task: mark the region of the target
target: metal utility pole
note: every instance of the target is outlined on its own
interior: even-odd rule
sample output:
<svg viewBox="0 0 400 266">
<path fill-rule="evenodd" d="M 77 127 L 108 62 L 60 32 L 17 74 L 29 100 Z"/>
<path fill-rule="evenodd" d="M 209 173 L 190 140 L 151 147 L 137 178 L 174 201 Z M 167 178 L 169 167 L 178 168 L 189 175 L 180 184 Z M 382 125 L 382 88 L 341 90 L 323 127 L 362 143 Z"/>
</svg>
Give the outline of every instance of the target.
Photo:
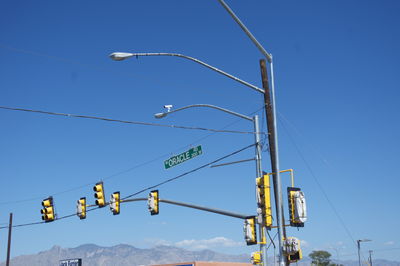
<svg viewBox="0 0 400 266">
<path fill-rule="evenodd" d="M 373 265 L 372 262 L 372 255 L 373 251 L 371 250 L 369 250 L 369 265 L 372 266 Z"/>
<path fill-rule="evenodd" d="M 279 164 L 278 147 L 278 141 L 276 121 L 275 104 L 275 91 L 274 80 L 273 59 L 272 54 L 268 53 L 244 24 L 237 16 L 230 7 L 226 4 L 224 0 L 218 0 L 219 2 L 231 16 L 256 46 L 268 61 L 270 65 L 271 81 L 271 92 L 269 92 L 268 80 L 266 71 L 264 72 L 263 76 L 264 98 L 266 102 L 269 97 L 269 103 L 265 102 L 266 106 L 267 117 L 270 116 L 268 122 L 268 129 L 271 159 L 271 164 L 273 175 L 274 191 L 276 207 L 279 242 L 279 266 L 285 266 L 289 264 L 283 250 L 283 242 L 286 237 L 284 226 L 283 207 Z M 263 64 L 266 70 L 265 61 L 259 64 Z M 266 86 L 268 86 L 268 93 L 266 87 Z"/>
<path fill-rule="evenodd" d="M 8 239 L 7 256 L 6 262 L 6 266 L 9 266 L 10 264 L 10 255 L 11 241 L 12 225 L 12 220 L 13 214 L 11 213 L 10 212 L 9 228 Z"/>
<path fill-rule="evenodd" d="M 259 118 L 257 114 L 251 117 L 234 112 L 230 110 L 213 105 L 207 104 L 195 104 L 183 107 L 173 110 L 167 109 L 169 111 L 155 114 L 155 118 L 162 118 L 172 113 L 191 108 L 196 107 L 206 107 L 216 109 L 239 117 L 253 122 L 253 125 L 255 134 L 255 150 L 256 172 L 256 178 L 263 176 L 262 165 L 262 161 L 261 163 L 262 158 L 261 153 L 262 155 L 261 138 L 261 133 L 259 125 Z M 268 265 L 267 264 L 267 250 L 265 241 L 266 237 L 265 228 L 265 220 L 260 224 L 259 233 L 262 240 L 260 244 L 260 250 L 263 254 L 262 258 L 262 262 L 264 266 Z"/>
<path fill-rule="evenodd" d="M 358 255 L 359 265 L 360 266 L 361 266 L 361 262 L 360 249 L 360 243 L 363 242 L 368 242 L 373 240 L 367 239 L 361 239 L 357 240 Z"/>
</svg>

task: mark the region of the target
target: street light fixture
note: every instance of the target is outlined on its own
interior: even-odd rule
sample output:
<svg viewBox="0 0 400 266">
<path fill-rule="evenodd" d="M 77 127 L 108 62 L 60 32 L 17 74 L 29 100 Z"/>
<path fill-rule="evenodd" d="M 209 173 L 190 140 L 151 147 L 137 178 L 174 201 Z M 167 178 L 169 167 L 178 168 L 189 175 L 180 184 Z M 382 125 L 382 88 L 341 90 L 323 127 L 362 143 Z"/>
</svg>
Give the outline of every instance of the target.
<svg viewBox="0 0 400 266">
<path fill-rule="evenodd" d="M 358 256 L 359 262 L 359 266 L 361 266 L 360 250 L 360 243 L 363 242 L 368 242 L 373 240 L 367 239 L 359 239 L 361 240 L 357 240 Z"/>
<path fill-rule="evenodd" d="M 261 133 L 259 129 L 259 123 L 258 114 L 251 117 L 217 106 L 208 104 L 194 104 L 179 108 L 174 110 L 168 109 L 167 112 L 163 112 L 154 114 L 155 118 L 159 119 L 165 117 L 170 114 L 191 108 L 202 107 L 210 108 L 225 112 L 230 114 L 252 122 L 254 127 L 255 135 L 255 147 L 256 173 L 256 177 L 261 177 L 263 173 L 262 171 L 261 156 L 261 136 L 260 138 Z M 266 257 L 267 252 L 266 248 L 265 243 L 260 244 L 260 248 L 263 254 L 262 259 L 264 263 L 263 265 L 266 265 L 267 255 Z M 265 238 L 265 230 L 262 229 L 265 225 L 265 222 L 262 217 L 260 228 L 260 234 L 263 240 Z"/>
<path fill-rule="evenodd" d="M 184 58 L 199 64 L 210 69 L 215 71 L 244 85 L 253 89 L 259 92 L 264 93 L 264 89 L 262 89 L 258 87 L 232 75 L 215 67 L 208 64 L 198 59 L 188 56 L 182 54 L 174 53 L 136 53 L 118 52 L 114 52 L 109 55 L 110 59 L 117 61 L 121 61 L 132 57 L 149 56 L 170 56 Z"/>
<path fill-rule="evenodd" d="M 232 75 L 195 58 L 181 54 L 173 53 L 137 53 L 115 52 L 109 55 L 112 60 L 120 61 L 131 57 L 148 56 L 173 56 L 183 58 L 192 61 L 219 73 L 244 85 L 263 94 L 266 108 L 269 134 L 270 134 L 270 152 L 272 172 L 274 173 L 274 186 L 275 202 L 277 217 L 277 224 L 279 248 L 279 265 L 284 266 L 288 264 L 285 255 L 284 257 L 283 242 L 286 235 L 284 225 L 283 205 L 279 163 L 277 133 L 275 100 L 274 79 L 272 58 L 272 54 L 264 53 L 270 63 L 271 81 L 271 93 L 267 89 L 262 89 L 256 86 L 238 78 Z M 263 77 L 263 83 L 265 79 L 268 84 L 268 79 Z M 268 85 L 263 84 L 264 88 Z M 264 73 L 263 67 L 261 72 Z M 246 32 L 247 34 L 251 34 L 250 32 Z M 271 99 L 270 103 L 267 99 Z M 267 115 L 269 111 L 271 115 Z"/>
</svg>

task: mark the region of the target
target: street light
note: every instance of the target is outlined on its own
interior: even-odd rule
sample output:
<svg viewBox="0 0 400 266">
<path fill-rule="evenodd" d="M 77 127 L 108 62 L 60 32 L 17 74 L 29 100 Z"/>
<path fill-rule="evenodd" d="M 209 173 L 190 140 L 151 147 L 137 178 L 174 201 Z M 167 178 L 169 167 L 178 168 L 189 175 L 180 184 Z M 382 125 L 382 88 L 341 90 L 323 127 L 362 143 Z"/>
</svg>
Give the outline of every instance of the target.
<svg viewBox="0 0 400 266">
<path fill-rule="evenodd" d="M 109 55 L 112 60 L 120 61 L 131 57 L 148 56 L 174 56 L 186 59 L 192 61 L 217 72 L 238 82 L 263 94 L 264 98 L 264 103 L 266 107 L 267 117 L 268 135 L 269 133 L 271 165 L 274 178 L 274 186 L 275 202 L 277 218 L 278 241 L 279 245 L 279 262 L 280 266 L 284 266 L 287 265 L 287 261 L 284 255 L 283 244 L 284 239 L 286 236 L 284 225 L 283 205 L 279 163 L 276 117 L 274 79 L 273 70 L 272 55 L 267 53 L 264 48 L 263 53 L 267 58 L 270 64 L 271 80 L 271 93 L 266 89 L 262 89 L 238 78 L 230 74 L 210 65 L 195 58 L 181 54 L 173 53 L 137 53 L 115 52 Z M 264 84 L 264 79 L 268 81 L 263 74 L 263 87 L 267 88 L 268 85 Z M 250 31 L 246 31 L 246 33 L 251 35 Z M 261 68 L 264 74 L 263 67 Z"/>
<path fill-rule="evenodd" d="M 360 250 L 360 243 L 363 242 L 368 242 L 373 240 L 367 239 L 359 239 L 361 240 L 357 240 L 358 254 L 359 266 L 361 266 Z"/>
<path fill-rule="evenodd" d="M 241 118 L 249 121 L 253 122 L 254 129 L 255 133 L 255 147 L 256 173 L 256 177 L 261 177 L 263 173 L 262 171 L 261 156 L 261 146 L 260 142 L 261 140 L 259 126 L 259 122 L 258 115 L 255 115 L 252 117 L 247 116 L 227 109 L 213 105 L 207 104 L 193 104 L 173 110 L 168 108 L 167 112 L 163 112 L 154 114 L 155 118 L 160 119 L 165 117 L 170 114 L 183 110 L 191 108 L 201 107 L 210 108 L 222 111 Z M 263 254 L 262 259 L 266 266 L 267 255 L 266 257 L 267 252 L 266 247 L 264 242 L 263 244 L 259 244 Z M 261 227 L 265 227 L 265 222 L 262 217 L 260 229 L 260 234 L 263 240 L 265 238 L 265 230 Z"/>
<path fill-rule="evenodd" d="M 149 56 L 171 56 L 183 58 L 190 60 L 204 66 L 234 80 L 238 82 L 259 92 L 264 93 L 264 89 L 262 89 L 241 79 L 234 76 L 228 73 L 208 64 L 198 59 L 188 56 L 182 54 L 174 53 L 136 53 L 118 52 L 114 52 L 109 55 L 110 59 L 117 61 L 121 61 L 132 57 Z"/>
<path fill-rule="evenodd" d="M 282 266 L 288 265 L 283 252 L 283 239 L 286 238 L 286 234 L 284 226 L 283 207 L 281 185 L 279 163 L 278 141 L 276 117 L 275 90 L 274 79 L 274 75 L 273 58 L 272 54 L 267 52 L 265 48 L 261 45 L 255 37 L 238 17 L 233 11 L 225 2 L 224 0 L 218 0 L 220 3 L 236 22 L 256 46 L 261 53 L 265 56 L 270 65 L 271 85 L 271 98 L 272 108 L 270 109 L 271 117 L 268 121 L 268 127 L 270 123 L 272 126 L 271 130 L 268 128 L 273 144 L 270 139 L 270 152 L 271 164 L 273 172 L 275 172 L 274 178 L 275 196 L 275 200 L 277 211 L 277 217 L 279 249 L 279 265 Z M 267 118 L 268 116 L 268 112 L 266 107 Z M 264 96 L 268 95 L 264 92 Z M 267 101 L 265 101 L 265 102 L 267 106 Z"/>
</svg>

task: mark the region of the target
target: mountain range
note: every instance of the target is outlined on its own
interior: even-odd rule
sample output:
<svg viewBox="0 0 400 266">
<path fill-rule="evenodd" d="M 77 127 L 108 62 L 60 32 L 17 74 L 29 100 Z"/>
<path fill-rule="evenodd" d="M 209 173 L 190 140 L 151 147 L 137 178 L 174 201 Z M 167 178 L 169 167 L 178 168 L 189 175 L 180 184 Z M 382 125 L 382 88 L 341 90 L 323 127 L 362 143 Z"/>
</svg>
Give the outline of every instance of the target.
<svg viewBox="0 0 400 266">
<path fill-rule="evenodd" d="M 196 261 L 235 262 L 249 262 L 249 255 L 245 254 L 241 255 L 230 255 L 219 253 L 209 250 L 195 251 L 191 251 L 171 246 L 159 246 L 147 249 L 142 249 L 134 247 L 130 245 L 122 244 L 110 247 L 103 247 L 92 244 L 87 244 L 72 248 L 63 248 L 59 246 L 55 246 L 48 250 L 31 255 L 23 255 L 15 257 L 11 259 L 10 265 L 15 266 L 54 266 L 59 265 L 59 260 L 78 258 L 82 258 L 82 266 L 138 266 L 158 264 L 164 264 Z M 400 266 L 400 262 L 396 262 L 383 260 L 375 260 L 373 266 Z M 340 261 L 339 263 L 346 266 L 358 266 L 358 261 Z M 307 266 L 311 264 L 307 257 L 297 263 L 298 266 Z M 5 266 L 5 262 L 1 262 L 0 266 Z M 273 258 L 268 258 L 272 265 Z"/>
</svg>

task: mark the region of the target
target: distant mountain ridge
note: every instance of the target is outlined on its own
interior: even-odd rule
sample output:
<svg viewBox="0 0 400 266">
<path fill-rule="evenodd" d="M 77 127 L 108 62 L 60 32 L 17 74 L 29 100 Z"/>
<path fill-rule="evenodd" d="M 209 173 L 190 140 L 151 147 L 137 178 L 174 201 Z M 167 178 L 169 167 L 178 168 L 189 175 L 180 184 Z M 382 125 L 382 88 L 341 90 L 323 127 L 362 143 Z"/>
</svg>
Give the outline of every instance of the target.
<svg viewBox="0 0 400 266">
<path fill-rule="evenodd" d="M 103 247 L 93 244 L 86 244 L 73 248 L 63 248 L 59 246 L 53 246 L 50 250 L 39 252 L 38 254 L 18 256 L 12 259 L 10 265 L 15 266 L 55 266 L 59 265 L 59 261 L 65 259 L 82 258 L 83 266 L 138 266 L 198 261 L 242 262 L 249 263 L 249 255 L 245 254 L 241 255 L 230 255 L 219 253 L 209 250 L 195 251 L 191 251 L 171 246 L 159 246 L 148 249 L 141 249 L 130 245 L 124 244 L 108 247 Z M 374 260 L 373 266 L 400 266 L 400 262 L 396 262 L 384 260 Z M 305 257 L 304 259 L 293 265 L 304 266 L 310 266 L 310 258 Z M 340 261 L 339 263 L 345 266 L 357 266 L 359 261 Z M 268 265 L 273 265 L 273 258 L 268 258 Z M 5 266 L 5 262 L 1 262 L 0 266 Z"/>
<path fill-rule="evenodd" d="M 228 255 L 219 253 L 209 250 L 195 251 L 191 251 L 171 246 L 159 246 L 149 249 L 141 249 L 125 244 L 121 244 L 110 247 L 103 247 L 92 244 L 85 244 L 74 248 L 63 248 L 59 246 L 55 246 L 48 250 L 37 253 L 39 254 L 18 256 L 12 259 L 10 264 L 14 266 L 53 266 L 58 265 L 60 260 L 74 258 L 82 258 L 83 266 L 133 266 L 159 264 L 175 263 L 193 261 L 216 261 L 239 262 L 249 262 L 248 255 Z M 4 266 L 6 262 L 2 262 L 0 266 Z"/>
</svg>

